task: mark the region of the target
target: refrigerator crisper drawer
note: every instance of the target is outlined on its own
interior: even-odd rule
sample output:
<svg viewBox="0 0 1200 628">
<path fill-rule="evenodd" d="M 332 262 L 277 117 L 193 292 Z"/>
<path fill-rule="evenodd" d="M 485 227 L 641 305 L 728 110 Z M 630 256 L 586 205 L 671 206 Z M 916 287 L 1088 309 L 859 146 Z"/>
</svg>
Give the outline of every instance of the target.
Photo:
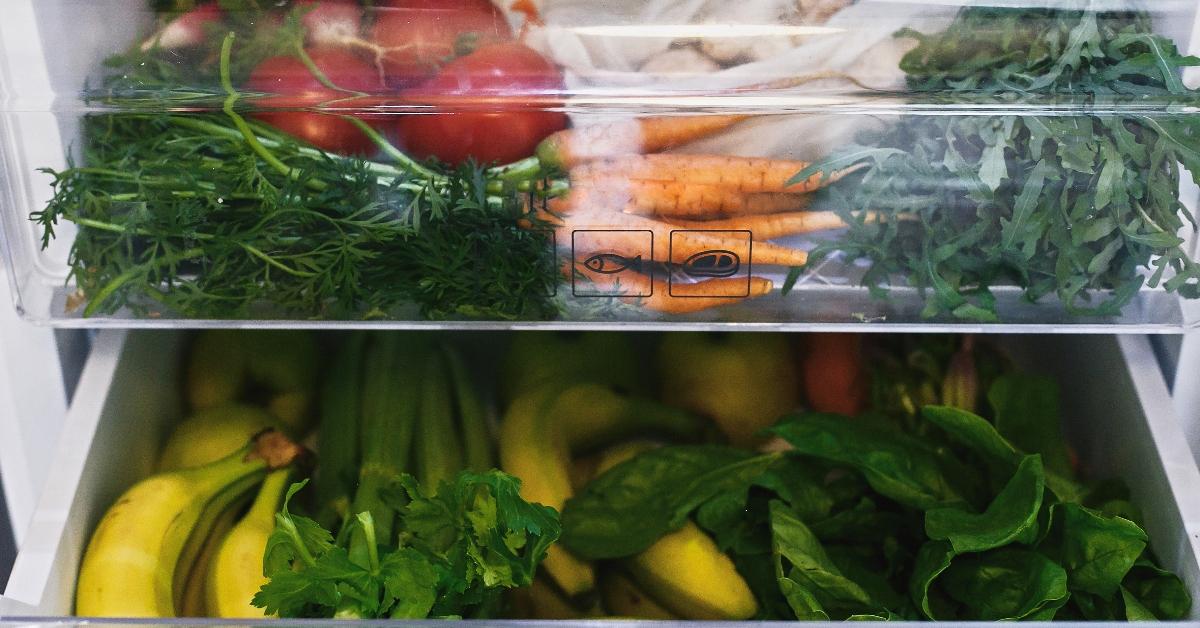
<svg viewBox="0 0 1200 628">
<path fill-rule="evenodd" d="M 352 2 L 349 31 L 333 37 L 293 3 L 243 3 L 237 12 L 186 1 L 155 6 L 200 6 L 174 23 L 141 0 L 9 0 L 0 32 L 0 219 L 17 304 L 28 320 L 63 326 L 290 325 L 632 327 L 710 326 L 1003 329 L 1029 331 L 1179 331 L 1200 325 L 1200 271 L 1192 212 L 1198 193 L 1186 171 L 1200 167 L 1200 123 L 1188 52 L 1198 13 L 1190 0 L 1079 2 L 824 0 L 820 2 L 571 0 L 495 4 L 495 13 L 425 61 L 404 45 L 433 9 Z M 454 11 L 429 39 L 458 24 Z"/>
<path fill-rule="evenodd" d="M 0 618 L 42 617 L 49 621 L 71 615 L 76 570 L 87 538 L 102 513 L 126 487 L 149 472 L 166 428 L 180 412 L 178 365 L 185 335 L 174 331 L 102 332 L 77 394 L 51 476 L 4 597 L 0 599 Z M 1184 439 L 1148 340 L 1140 337 L 1072 336 L 1030 338 L 1013 336 L 1002 344 L 1016 361 L 1030 370 L 1054 376 L 1060 382 L 1067 435 L 1088 474 L 1121 478 L 1128 483 L 1137 506 L 1143 512 L 1151 546 L 1165 568 L 1180 574 L 1194 597 L 1200 596 L 1200 492 L 1200 475 Z"/>
</svg>

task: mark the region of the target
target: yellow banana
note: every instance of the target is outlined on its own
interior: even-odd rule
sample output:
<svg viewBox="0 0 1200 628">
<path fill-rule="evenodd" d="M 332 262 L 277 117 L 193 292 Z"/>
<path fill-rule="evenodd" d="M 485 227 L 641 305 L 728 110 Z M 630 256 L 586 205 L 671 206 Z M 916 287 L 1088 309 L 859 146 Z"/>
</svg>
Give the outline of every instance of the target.
<svg viewBox="0 0 1200 628">
<path fill-rule="evenodd" d="M 572 493 L 568 470 L 570 463 L 569 452 L 554 421 L 547 420 L 544 410 L 558 392 L 558 388 L 544 388 L 523 394 L 510 404 L 501 425 L 500 434 L 500 461 L 503 470 L 521 479 L 521 494 L 524 499 L 560 510 Z M 591 565 L 567 552 L 562 546 L 555 544 L 550 547 L 542 566 L 563 591 L 571 598 L 588 595 L 594 588 L 595 578 Z"/>
<path fill-rule="evenodd" d="M 680 529 L 667 534 L 641 553 L 625 560 L 628 570 L 641 587 L 668 609 L 684 619 L 709 620 L 744 620 L 753 617 L 758 611 L 756 598 L 729 558 L 719 549 L 714 541 L 690 520 Z"/>
<path fill-rule="evenodd" d="M 183 617 L 206 617 L 206 591 L 209 569 L 221 544 L 237 522 L 238 516 L 245 505 L 245 497 L 232 504 L 218 517 L 207 537 L 187 577 L 177 613 Z"/>
<path fill-rule="evenodd" d="M 251 604 L 252 598 L 268 580 L 263 574 L 263 558 L 268 538 L 274 530 L 275 518 L 290 483 L 290 470 L 281 468 L 267 476 L 247 513 L 223 540 L 218 549 L 208 572 L 206 591 L 206 608 L 209 616 L 224 618 L 262 618 L 263 610 Z"/>
<path fill-rule="evenodd" d="M 188 367 L 187 388 L 189 401 L 195 409 L 209 408 L 252 396 L 265 398 L 265 405 L 294 435 L 301 436 L 307 431 L 318 370 L 318 348 L 312 334 L 303 331 L 259 330 L 249 332 L 236 330 L 207 330 L 200 334 L 193 345 Z"/>
<path fill-rule="evenodd" d="M 633 434 L 662 433 L 686 439 L 701 436 L 704 422 L 691 414 L 654 401 L 623 394 L 604 384 L 584 383 L 565 386 L 549 385 L 522 394 L 512 401 L 501 424 L 500 443 L 501 468 L 522 480 L 522 497 L 560 510 L 572 493 L 572 453 L 591 449 Z M 554 544 L 550 549 L 543 565 L 552 578 L 569 597 L 576 601 L 595 590 L 595 576 L 590 564 L 573 556 L 562 547 Z"/>
<path fill-rule="evenodd" d="M 662 537 L 644 551 L 624 561 L 631 574 L 646 592 L 670 611 L 685 619 L 738 620 L 752 618 L 757 612 L 757 601 L 746 582 L 737 571 L 733 563 L 707 534 L 689 520 L 683 527 Z M 644 451 L 654 448 L 655 444 L 643 441 L 636 441 L 612 447 L 602 455 L 597 466 L 597 476 Z M 610 612 L 629 616 L 628 609 L 616 609 L 609 607 Z"/>
<path fill-rule="evenodd" d="M 138 483 L 125 492 L 105 514 L 93 534 L 83 557 L 76 590 L 76 614 L 82 616 L 129 617 L 173 617 L 181 606 L 184 583 L 194 564 L 205 538 L 222 512 L 257 485 L 269 469 L 286 466 L 302 452 L 301 448 L 277 431 L 269 431 L 258 436 L 252 444 L 225 458 L 206 466 L 155 475 Z"/>
<path fill-rule="evenodd" d="M 600 585 L 604 606 L 610 615 L 640 619 L 663 620 L 675 620 L 680 619 L 639 589 L 637 585 L 624 574 L 616 570 L 608 570 L 600 576 Z"/>
<path fill-rule="evenodd" d="M 554 585 L 542 578 L 537 577 L 530 586 L 520 591 L 527 597 L 527 618 L 543 620 L 567 620 L 584 618 L 584 613 L 578 610 L 555 590 Z"/>
<path fill-rule="evenodd" d="M 158 465 L 158 471 L 171 471 L 204 465 L 225 457 L 242 447 L 256 434 L 275 425 L 277 421 L 264 410 L 251 406 L 231 403 L 198 411 L 177 425 L 163 448 Z"/>
</svg>

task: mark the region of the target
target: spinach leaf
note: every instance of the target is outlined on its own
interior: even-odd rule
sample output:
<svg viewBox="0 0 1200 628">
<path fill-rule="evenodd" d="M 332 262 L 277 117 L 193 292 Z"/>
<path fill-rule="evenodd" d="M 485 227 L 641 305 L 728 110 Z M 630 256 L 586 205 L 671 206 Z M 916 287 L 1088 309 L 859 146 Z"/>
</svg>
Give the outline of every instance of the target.
<svg viewBox="0 0 1200 628">
<path fill-rule="evenodd" d="M 1128 621 L 1156 621 L 1158 618 L 1147 608 L 1131 593 L 1123 586 L 1120 589 L 1121 598 L 1125 608 L 1125 619 Z"/>
<path fill-rule="evenodd" d="M 591 560 L 629 556 L 644 550 L 665 534 L 682 526 L 694 510 L 712 497 L 731 491 L 743 491 L 779 459 L 779 454 L 757 455 L 730 447 L 712 446 L 673 446 L 647 451 L 614 467 L 587 485 L 580 493 L 568 500 L 562 512 L 563 544 L 579 557 Z"/>
<path fill-rule="evenodd" d="M 1143 557 L 1137 561 L 1124 580 L 1121 589 L 1126 602 L 1127 616 L 1129 607 L 1128 597 L 1134 597 L 1141 608 L 1152 614 L 1152 618 L 1163 620 L 1178 620 L 1186 618 L 1191 609 L 1192 603 L 1191 596 L 1186 586 L 1178 576 L 1157 566 L 1147 558 Z"/>
<path fill-rule="evenodd" d="M 931 541 L 924 544 L 918 553 L 910 581 L 909 592 L 911 598 L 925 618 L 934 620 L 951 618 L 948 602 L 942 598 L 933 585 L 940 575 L 948 569 L 954 556 L 953 550 L 949 543 L 941 541 Z"/>
<path fill-rule="evenodd" d="M 1057 609 L 1066 603 L 1068 597 L 1067 574 L 1063 568 L 1036 551 L 1009 547 L 985 553 L 956 557 L 940 580 L 949 596 L 959 602 L 964 610 L 963 619 L 990 621 L 1012 619 L 1052 619 Z"/>
<path fill-rule="evenodd" d="M 1012 478 L 983 513 L 971 513 L 960 507 L 946 507 L 929 510 L 925 514 L 925 530 L 930 539 L 948 541 L 956 553 L 980 552 L 1016 542 L 1028 544 L 1035 540 L 1038 531 L 1037 520 L 1044 493 L 1044 481 L 1040 456 L 1032 455 L 1023 458 Z"/>
<path fill-rule="evenodd" d="M 1061 561 L 1069 574 L 1071 590 L 1087 592 L 1103 597 L 1109 597 L 1115 594 L 1122 581 L 1146 548 L 1147 540 L 1145 532 L 1134 523 L 1123 518 L 1107 516 L 1077 504 L 1066 503 L 1056 506 L 1057 513 L 1061 518 L 1059 525 Z"/>
<path fill-rule="evenodd" d="M 966 492 L 958 485 L 967 478 L 957 478 L 954 482 L 942 467 L 955 462 L 929 445 L 900 431 L 893 426 L 828 414 L 803 414 L 786 419 L 769 430 L 793 446 L 795 452 L 850 466 L 858 470 L 874 490 L 902 504 L 922 510 L 942 505 L 964 502 Z"/>
<path fill-rule="evenodd" d="M 878 610 L 869 594 L 855 582 L 845 577 L 828 556 L 812 532 L 781 502 L 771 502 L 770 509 L 773 548 L 777 574 L 781 581 L 781 589 L 798 616 L 817 612 L 834 613 L 834 617 L 845 617 L 851 614 Z"/>
</svg>

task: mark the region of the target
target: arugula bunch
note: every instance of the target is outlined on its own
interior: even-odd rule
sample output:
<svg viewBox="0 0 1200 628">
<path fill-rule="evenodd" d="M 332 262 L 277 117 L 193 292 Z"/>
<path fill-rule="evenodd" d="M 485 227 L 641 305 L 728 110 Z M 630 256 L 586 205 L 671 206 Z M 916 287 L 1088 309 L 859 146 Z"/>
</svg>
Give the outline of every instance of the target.
<svg viewBox="0 0 1200 628">
<path fill-rule="evenodd" d="M 308 481 L 291 486 L 266 550 L 263 573 L 271 579 L 254 598 L 253 604 L 281 617 L 331 618 L 351 607 L 356 618 L 486 617 L 496 610 L 502 590 L 531 584 L 537 566 L 561 531 L 555 510 L 520 499 L 518 479 L 497 471 L 480 474 L 462 471 L 453 482 L 443 482 L 434 493 L 422 488 L 411 475 L 403 475 L 387 498 L 398 513 L 397 538 L 376 538 L 376 526 L 369 511 L 358 514 L 346 532 L 357 530 L 367 541 L 366 557 L 357 557 L 343 545 L 350 534 L 343 533 L 339 542 L 315 521 L 289 512 L 289 501 Z"/>
<path fill-rule="evenodd" d="M 1154 34 L 1147 16 L 1131 12 L 1096 12 L 1075 1 L 1058 9 L 963 8 L 946 31 L 928 35 L 905 29 L 896 36 L 915 38 L 919 45 L 901 60 L 915 104 L 945 109 L 949 115 L 908 115 L 881 132 L 865 133 L 855 144 L 798 174 L 797 179 L 857 162 L 872 166 L 836 187 L 831 198 L 852 227 L 839 239 L 820 248 L 818 257 L 838 250 L 873 263 L 862 281 L 879 295 L 898 277 L 929 294 L 924 316 L 945 315 L 988 322 L 997 321 L 993 286 L 1017 285 L 1031 302 L 1054 293 L 1074 315 L 1116 316 L 1144 285 L 1175 291 L 1187 298 L 1200 297 L 1200 269 L 1176 234 L 1193 220 L 1179 201 L 1180 166 L 1200 175 L 1200 118 L 1182 111 L 1198 96 L 1182 84 L 1179 71 L 1200 61 L 1180 54 L 1170 40 Z M 886 219 L 868 223 L 852 209 L 879 211 Z"/>
<path fill-rule="evenodd" d="M 1043 378 L 997 372 L 993 356 L 978 355 L 974 375 L 989 382 L 987 418 L 950 405 L 927 405 L 913 412 L 907 402 L 918 394 L 933 403 L 972 398 L 954 381 L 963 375 L 949 358 L 929 381 L 950 383 L 940 392 L 907 380 L 875 399 L 899 402 L 877 406 L 875 415 L 852 418 L 822 414 L 788 416 L 769 431 L 792 446 L 786 453 L 759 454 L 720 446 L 672 446 L 646 452 L 607 471 L 565 504 L 562 544 L 584 559 L 616 559 L 634 555 L 691 519 L 708 532 L 731 558 L 759 600 L 760 619 L 932 619 L 957 621 L 1015 619 L 1177 619 L 1187 616 L 1192 601 L 1181 579 L 1157 566 L 1127 489 L 1117 481 L 1082 483 L 1076 476 L 1060 428 L 1056 384 Z M 927 347 L 932 355 L 953 356 L 936 342 Z"/>
</svg>

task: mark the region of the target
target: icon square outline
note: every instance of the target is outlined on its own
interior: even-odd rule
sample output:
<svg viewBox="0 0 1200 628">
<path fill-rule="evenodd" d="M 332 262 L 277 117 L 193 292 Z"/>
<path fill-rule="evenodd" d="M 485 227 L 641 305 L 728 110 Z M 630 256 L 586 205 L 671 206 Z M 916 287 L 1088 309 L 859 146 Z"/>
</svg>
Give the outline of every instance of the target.
<svg viewBox="0 0 1200 628">
<path fill-rule="evenodd" d="M 753 234 L 751 230 L 720 229 L 672 229 L 669 234 L 670 239 L 668 243 L 668 263 L 673 263 L 674 258 L 673 251 L 674 238 L 676 233 L 740 234 L 746 234 L 747 252 L 745 266 L 745 293 L 738 295 L 709 295 L 703 294 L 677 295 L 672 292 L 675 282 L 675 273 L 668 273 L 668 295 L 673 298 L 719 298 L 740 299 L 749 298 L 751 290 L 751 281 L 753 269 L 752 255 L 753 251 Z"/>
<path fill-rule="evenodd" d="M 647 298 L 653 296 L 654 287 L 653 282 L 653 270 L 651 269 L 649 275 L 651 279 L 647 292 L 632 294 L 621 292 L 585 292 L 581 294 L 578 290 L 577 272 L 575 265 L 578 261 L 576 257 L 576 235 L 582 233 L 636 233 L 647 234 L 649 238 L 648 256 L 646 260 L 652 264 L 654 260 L 654 231 L 647 229 L 572 229 L 571 270 L 572 296 L 576 298 L 602 298 L 625 297 Z"/>
</svg>

